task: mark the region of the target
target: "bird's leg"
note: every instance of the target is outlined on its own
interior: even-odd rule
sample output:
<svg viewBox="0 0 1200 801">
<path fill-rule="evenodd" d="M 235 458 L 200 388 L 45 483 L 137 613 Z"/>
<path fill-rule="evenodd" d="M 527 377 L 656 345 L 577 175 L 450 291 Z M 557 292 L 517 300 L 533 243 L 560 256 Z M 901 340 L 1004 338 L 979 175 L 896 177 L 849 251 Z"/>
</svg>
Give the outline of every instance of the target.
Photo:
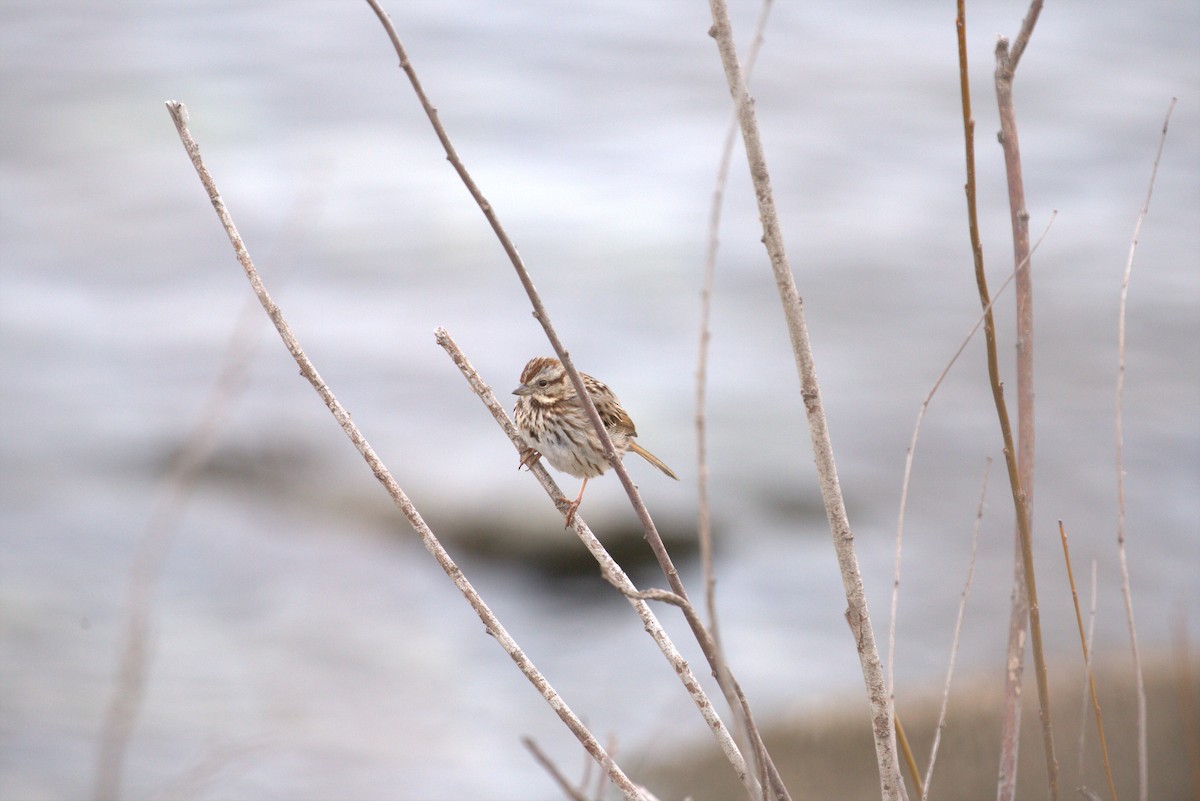
<svg viewBox="0 0 1200 801">
<path fill-rule="evenodd" d="M 539 452 L 526 446 L 522 446 L 520 453 L 520 458 L 518 470 L 522 467 L 531 467 L 533 463 L 537 461 L 542 456 Z"/>
<path fill-rule="evenodd" d="M 572 524 L 576 512 L 579 508 L 588 479 L 584 478 L 580 491 L 577 497 L 569 506 L 567 510 L 565 528 L 569 528 Z"/>
</svg>

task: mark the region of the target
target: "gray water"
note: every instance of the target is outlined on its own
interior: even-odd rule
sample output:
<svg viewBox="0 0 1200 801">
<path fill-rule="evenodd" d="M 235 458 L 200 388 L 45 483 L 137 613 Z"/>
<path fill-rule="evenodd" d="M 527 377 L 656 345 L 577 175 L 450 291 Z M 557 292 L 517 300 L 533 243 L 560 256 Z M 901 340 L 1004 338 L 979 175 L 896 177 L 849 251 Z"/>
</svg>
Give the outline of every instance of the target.
<svg viewBox="0 0 1200 801">
<path fill-rule="evenodd" d="M 77 798 L 89 793 L 99 723 L 113 687 L 131 555 L 158 497 L 165 466 L 189 435 L 250 293 L 162 105 L 183 100 L 210 168 L 269 286 L 321 373 L 494 610 L 569 703 L 632 771 L 708 735 L 627 605 L 590 572 L 568 580 L 469 548 L 464 535 L 514 530 L 548 542 L 569 536 L 431 334 L 447 326 L 488 382 L 506 397 L 526 359 L 549 350 L 500 248 L 440 151 L 375 17 L 364 3 L 6 2 L 0 10 L 0 337 L 4 371 L 0 553 L 0 797 Z M 258 314 L 258 359 L 175 535 L 157 594 L 150 686 L 128 758 L 124 794 L 275 798 L 518 799 L 558 795 L 517 741 L 528 733 L 575 776 L 580 750 L 416 542 Z M 1194 2 L 1049 3 L 1018 73 L 1017 100 L 1032 231 L 1058 215 L 1035 260 L 1038 401 L 1037 548 L 1048 653 L 1061 672 L 1080 668 L 1055 521 L 1067 522 L 1077 579 L 1098 571 L 1097 653 L 1118 665 L 1128 662 L 1115 543 L 1114 387 L 1119 286 L 1168 99 L 1179 97 L 1130 287 L 1125 407 L 1126 527 L 1139 635 L 1149 657 L 1169 648 L 1171 615 L 1184 608 L 1197 639 L 1200 477 L 1200 11 Z M 575 360 L 618 390 L 648 446 L 679 472 L 679 485 L 636 463 L 630 468 L 664 529 L 687 533 L 694 520 L 693 372 L 708 203 L 730 106 L 703 3 L 391 3 L 393 19 L 460 153 L 516 242 Z M 793 267 L 806 304 L 820 378 L 878 638 L 884 640 L 903 459 L 920 403 L 978 314 L 962 197 L 964 178 L 952 3 L 776 4 L 753 87 Z M 842 614 L 845 599 L 819 506 L 797 381 L 743 163 L 730 181 L 715 292 L 709 426 L 722 627 L 742 684 L 763 718 L 799 722 L 821 703 L 861 704 L 861 676 Z M 899 695 L 936 687 L 946 662 L 985 460 L 1001 453 L 979 342 L 972 342 L 932 403 L 917 452 L 905 536 L 896 672 Z M 993 287 L 1011 270 L 1008 214 L 991 78 L 995 32 L 1016 33 L 1023 6 L 988 2 L 969 9 L 982 233 Z M 1011 517 L 1000 461 L 994 464 L 958 670 L 993 684 L 1001 677 L 1011 563 Z M 599 531 L 633 522 L 613 477 L 591 483 L 583 511 Z M 1011 296 L 996 304 L 1011 398 Z M 744 42 L 755 7 L 740 3 L 735 28 Z M 699 593 L 695 562 L 681 555 L 685 579 Z"/>
</svg>

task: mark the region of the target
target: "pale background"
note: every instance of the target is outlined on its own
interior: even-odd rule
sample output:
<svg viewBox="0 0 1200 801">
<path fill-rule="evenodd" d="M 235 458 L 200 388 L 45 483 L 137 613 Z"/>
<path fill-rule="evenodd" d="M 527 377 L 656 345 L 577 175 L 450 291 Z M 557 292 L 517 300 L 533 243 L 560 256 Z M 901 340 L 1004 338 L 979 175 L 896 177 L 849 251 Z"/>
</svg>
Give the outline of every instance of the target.
<svg viewBox="0 0 1200 801">
<path fill-rule="evenodd" d="M 83 798 L 90 790 L 99 722 L 113 686 L 130 558 L 169 460 L 193 425 L 249 291 L 162 105 L 179 99 L 251 251 L 317 367 L 508 628 L 598 736 L 617 735 L 619 759 L 631 772 L 708 734 L 635 618 L 592 572 L 567 580 L 456 544 L 455 532 L 487 532 L 492 518 L 549 540 L 569 536 L 431 334 L 444 324 L 495 389 L 507 394 L 527 358 L 549 350 L 501 250 L 442 155 L 373 13 L 362 2 L 7 2 L 0 6 L 0 410 L 0 798 Z M 523 799 L 558 795 L 517 741 L 529 733 L 572 773 L 580 750 L 422 550 L 260 316 L 253 378 L 176 535 L 157 598 L 151 686 L 127 762 L 125 796 L 150 797 L 214 754 L 219 770 L 195 794 L 243 798 Z M 1035 260 L 1039 461 L 1035 496 L 1040 588 L 1051 662 L 1074 674 L 1079 658 L 1054 521 L 1067 521 L 1080 577 L 1099 561 L 1098 651 L 1118 664 L 1128 661 L 1115 552 L 1114 380 L 1118 285 L 1169 98 L 1179 98 L 1130 290 L 1125 428 L 1129 551 L 1142 646 L 1152 658 L 1169 648 L 1171 615 L 1186 608 L 1195 642 L 1200 608 L 1200 54 L 1200 7 L 1188 1 L 1048 3 L 1016 82 L 1032 230 L 1059 216 Z M 688 529 L 694 516 L 693 370 L 707 207 L 730 105 L 703 2 L 460 2 L 390 3 L 393 19 L 461 154 L 514 237 L 576 362 L 614 386 L 638 422 L 643 442 L 678 471 L 680 485 L 637 463 L 631 470 L 665 529 Z M 806 301 L 818 368 L 877 632 L 883 641 L 903 456 L 920 402 L 978 313 L 965 221 L 953 2 L 777 4 L 753 86 L 793 266 Z M 832 548 L 819 512 L 797 382 L 742 162 L 730 187 L 715 298 L 710 427 L 721 607 L 734 666 L 760 716 L 797 721 L 823 702 L 864 704 Z M 1001 453 L 979 342 L 973 343 L 933 404 L 917 454 L 899 614 L 898 693 L 935 687 L 944 669 L 985 456 Z M 991 79 L 995 33 L 1016 34 L 1024 3 L 968 4 L 984 244 L 994 286 L 1011 267 L 1008 221 Z M 1001 471 L 995 468 L 959 665 L 964 676 L 1001 681 L 1011 558 L 1011 518 Z M 632 522 L 613 477 L 592 483 L 583 509 L 604 537 L 604 521 Z M 997 304 L 1011 384 L 1011 296 Z M 735 7 L 738 41 L 746 41 L 755 6 Z"/>
</svg>

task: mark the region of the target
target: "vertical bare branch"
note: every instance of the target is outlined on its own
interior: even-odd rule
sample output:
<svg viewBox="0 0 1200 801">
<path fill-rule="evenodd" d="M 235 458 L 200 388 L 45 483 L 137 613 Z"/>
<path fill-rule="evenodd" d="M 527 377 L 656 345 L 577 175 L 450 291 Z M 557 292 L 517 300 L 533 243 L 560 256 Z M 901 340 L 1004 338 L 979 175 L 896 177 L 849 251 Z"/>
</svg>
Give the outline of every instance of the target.
<svg viewBox="0 0 1200 801">
<path fill-rule="evenodd" d="M 898 617 L 898 602 L 901 572 L 905 517 L 916 448 L 924 418 L 935 395 L 948 374 L 986 319 L 993 305 L 1015 277 L 1015 270 L 997 288 L 991 300 L 979 316 L 937 378 L 921 404 L 906 455 L 899 506 L 888 634 L 887 676 L 889 685 L 893 685 L 896 647 L 896 629 Z M 1047 234 L 1056 217 L 1055 211 L 1031 250 L 1036 251 Z"/>
<path fill-rule="evenodd" d="M 736 111 L 731 117 L 724 141 L 710 208 L 707 243 L 702 283 L 695 399 L 695 420 L 697 451 L 698 536 L 701 565 L 705 583 L 705 602 L 710 632 L 723 659 L 715 597 L 716 580 L 714 571 L 708 481 L 706 404 L 712 298 L 723 203 L 738 127 Z M 772 5 L 772 0 L 763 0 L 752 41 L 747 53 L 746 74 L 750 75 L 763 41 L 763 33 Z"/>
<path fill-rule="evenodd" d="M 1020 543 L 1021 559 L 1025 577 L 1029 620 L 1032 637 L 1044 739 L 1047 757 L 1048 781 L 1052 801 L 1058 801 L 1057 764 L 1054 756 L 1048 688 L 1042 644 L 1040 620 L 1033 569 L 1032 538 L 1027 498 L 1021 482 L 1013 436 L 999 372 L 994 320 L 989 308 L 985 323 L 988 372 L 1002 437 Z M 974 149 L 974 120 L 971 112 L 964 0 L 958 0 L 957 32 L 967 180 L 966 187 L 969 227 L 977 285 L 982 306 L 988 309 L 990 302 L 978 223 Z M 1015 789 L 1017 729 L 1010 728 L 1012 721 L 1006 716 L 998 792 L 1001 799 L 1010 798 Z M 1015 639 L 1022 646 L 1015 655 L 1010 649 L 1006 679 L 1006 703 L 1020 692 L 1020 660 L 1023 653 L 1022 636 Z M 1031 13 L 1022 29 L 1022 37 L 1026 40 L 1036 18 Z M 1018 54 L 1024 50 L 1024 42 L 1020 42 Z"/>
<path fill-rule="evenodd" d="M 791 272 L 777 216 L 770 180 L 753 104 L 737 54 L 725 0 L 709 0 L 713 23 L 710 33 L 716 41 L 734 105 L 737 110 L 764 233 L 763 239 L 777 284 L 796 361 L 822 495 L 831 530 L 848 603 L 847 618 L 854 633 L 872 713 L 873 732 L 883 798 L 889 800 L 907 797 L 900 777 L 890 692 L 880 661 L 838 477 L 800 296 Z"/>
<path fill-rule="evenodd" d="M 1010 52 L 1006 38 L 1000 37 L 997 47 L 995 80 L 1001 127 L 1000 139 L 1005 160 L 1016 276 L 1016 363 L 1018 411 L 1017 452 L 1018 473 L 1026 495 L 1024 513 L 1027 528 L 1031 528 L 1034 482 L 1035 424 L 1033 352 L 1033 298 L 1032 271 L 1029 259 L 1028 211 L 1026 207 L 1012 88 L 1015 71 L 1027 45 L 1041 10 L 1042 0 L 1033 0 Z M 1014 532 L 1014 561 L 1006 681 L 1002 768 L 1010 766 L 1010 773 L 999 783 L 1002 801 L 1014 794 L 1020 721 L 1020 682 L 1023 676 L 1024 646 L 1029 609 L 1021 535 L 1019 528 Z"/>
<path fill-rule="evenodd" d="M 420 538 L 424 546 L 474 609 L 488 633 L 496 640 L 593 758 L 607 771 L 613 782 L 630 801 L 646 801 L 651 797 L 628 778 L 510 636 L 439 542 L 422 517 L 353 422 L 349 413 L 340 403 L 323 380 L 293 334 L 281 310 L 271 298 L 257 271 L 209 172 L 203 163 L 198 146 L 187 127 L 187 110 L 181 103 L 169 101 L 167 107 L 181 139 L 256 296 L 298 365 L 301 373 L 311 384 Z"/>
<path fill-rule="evenodd" d="M 987 486 L 992 460 L 989 456 L 986 461 L 972 539 L 971 553 L 966 577 L 960 598 L 947 673 L 944 685 L 940 711 L 924 782 L 924 789 L 921 794 L 921 801 L 927 801 L 933 773 L 942 733 L 945 727 L 950 692 L 967 600 L 972 582 L 981 527 L 985 505 Z"/>
<path fill-rule="evenodd" d="M 1124 387 L 1126 316 L 1128 293 L 1134 258 L 1142 225 L 1147 215 L 1172 113 L 1177 99 L 1172 97 L 1163 124 L 1145 198 L 1136 221 L 1121 287 L 1118 326 L 1118 364 L 1115 408 L 1117 492 L 1118 508 L 1117 531 L 1118 552 L 1122 578 L 1122 592 L 1134 664 L 1137 695 L 1137 726 L 1139 781 L 1139 801 L 1148 801 L 1148 770 L 1145 689 L 1133 610 L 1125 543 L 1125 509 L 1123 453 L 1123 391 Z"/>
<path fill-rule="evenodd" d="M 1082 787 L 1084 783 L 1084 776 L 1086 749 L 1087 709 L 1090 697 L 1092 648 L 1096 615 L 1097 593 L 1097 563 L 1094 558 L 1091 563 L 1091 574 L 1089 615 L 1087 629 L 1084 639 L 1084 656 L 1085 665 L 1080 716 L 1080 732 L 1078 748 L 1078 786 Z"/>
</svg>

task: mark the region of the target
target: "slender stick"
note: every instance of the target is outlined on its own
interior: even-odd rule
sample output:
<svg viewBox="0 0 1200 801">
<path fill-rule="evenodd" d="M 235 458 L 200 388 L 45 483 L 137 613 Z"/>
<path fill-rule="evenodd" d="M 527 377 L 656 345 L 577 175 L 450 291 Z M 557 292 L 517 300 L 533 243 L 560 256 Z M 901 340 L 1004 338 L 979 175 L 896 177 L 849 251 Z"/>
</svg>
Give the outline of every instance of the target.
<svg viewBox="0 0 1200 801">
<path fill-rule="evenodd" d="M 957 349 L 943 368 L 921 404 L 906 454 L 899 505 L 888 633 L 887 675 L 889 685 L 893 684 L 896 647 L 896 632 L 905 518 L 915 453 L 923 421 L 934 397 L 948 374 L 984 322 L 992 307 L 1015 277 L 1015 270 L 997 288 L 990 302 L 961 341 Z M 1057 215 L 1055 211 L 1033 247 L 1034 253 L 1048 233 Z"/>
<path fill-rule="evenodd" d="M 919 769 L 917 764 L 898 710 L 894 710 L 894 718 L 898 745 L 911 778 L 917 795 L 923 799 L 925 792 Z"/>
<path fill-rule="evenodd" d="M 612 444 L 611 439 L 578 371 L 552 325 L 549 315 L 514 244 L 507 234 L 493 208 L 471 177 L 452 144 L 435 108 L 429 100 L 389 17 L 376 0 L 367 0 L 387 33 L 399 58 L 399 65 L 409 80 L 450 162 L 486 218 L 508 256 L 533 308 L 533 315 L 541 324 L 549 342 L 571 379 L 579 400 L 592 423 L 607 458 L 621 482 L 644 529 L 644 536 L 673 591 L 682 597 L 688 597 L 684 586 L 637 488 Z M 688 621 L 714 676 L 720 684 L 736 686 L 736 681 L 723 682 L 721 661 L 711 637 L 698 618 L 688 617 Z M 762 743 L 752 740 L 765 765 L 765 770 L 771 778 L 772 792 L 781 799 L 790 797 Z M 746 705 L 730 703 L 736 714 L 746 714 Z M 753 729 L 753 721 L 746 720 L 747 729 Z"/>
<path fill-rule="evenodd" d="M 630 801 L 643 801 L 648 795 L 627 777 L 510 636 L 442 546 L 414 506 L 353 422 L 349 413 L 339 402 L 321 377 L 293 334 L 280 309 L 271 298 L 202 159 L 198 146 L 187 127 L 187 111 L 183 104 L 169 100 L 167 107 L 185 148 L 232 244 L 236 255 L 257 297 L 304 376 L 311 384 L 420 538 L 423 544 L 468 601 L 484 625 L 487 632 L 496 640 L 591 755 L 608 773 L 614 783 Z"/>
<path fill-rule="evenodd" d="M 1132 603 L 1128 565 L 1125 547 L 1125 508 L 1123 442 L 1123 392 L 1124 388 L 1126 316 L 1128 293 L 1134 258 L 1142 225 L 1147 215 L 1159 165 L 1176 99 L 1172 97 L 1164 120 L 1145 198 L 1136 221 L 1121 287 L 1118 326 L 1118 363 L 1115 408 L 1117 495 L 1118 504 L 1117 533 L 1118 553 L 1122 579 L 1122 591 L 1134 665 L 1137 696 L 1137 729 L 1139 781 L 1139 801 L 1146 801 L 1148 797 L 1148 770 L 1145 689 Z"/>
<path fill-rule="evenodd" d="M 719 744 L 752 799 L 757 797 L 759 790 L 748 773 L 746 763 L 735 742 L 686 662 L 680 654 L 645 601 L 650 597 L 641 593 L 588 527 L 582 515 L 577 513 L 572 524 L 574 530 L 599 564 L 602 575 L 628 598 L 648 634 L 652 637 L 676 673 L 717 739 Z M 519 432 L 490 388 L 467 359 L 448 331 L 439 327 L 435 332 L 436 342 L 447 352 L 467 381 L 473 392 L 477 395 L 519 452 L 524 445 Z M 529 469 L 552 500 L 562 497 L 562 491 L 539 459 Z M 690 600 L 677 605 L 691 607 Z M 673 598 L 683 598 L 673 593 Z"/>
<path fill-rule="evenodd" d="M 942 733 L 945 729 L 949 698 L 967 600 L 972 582 L 986 498 L 988 478 L 992 461 L 990 456 L 986 459 L 972 539 L 971 553 L 966 577 L 960 599 L 940 710 L 924 782 L 924 789 L 921 793 L 921 801 L 927 801 L 933 773 Z"/>
<path fill-rule="evenodd" d="M 800 296 L 789 264 L 774 203 L 773 192 L 753 104 L 737 54 L 725 0 L 709 0 L 714 25 L 710 32 L 716 41 L 729 88 L 738 115 L 764 233 L 763 239 L 776 281 L 796 361 L 818 477 L 848 603 L 846 616 L 855 637 L 869 702 L 882 795 L 887 801 L 907 797 L 900 775 L 890 690 L 880 661 L 839 481 Z"/>
<path fill-rule="evenodd" d="M 258 349 L 260 320 L 255 299 L 248 297 L 230 332 L 218 374 L 182 447 L 173 457 L 162 482 L 162 494 L 157 498 L 136 546 L 130 568 L 124 626 L 116 685 L 101 725 L 93 798 L 97 801 L 119 798 L 125 757 L 142 703 L 149 674 L 151 627 L 158 585 L 180 518 L 206 464 L 218 442 L 219 435 L 248 380 L 249 368 Z M 319 182 L 310 178 L 290 206 L 279 241 L 290 249 L 303 239 L 307 223 L 311 221 L 315 197 L 312 190 Z M 204 769 L 212 769 L 212 764 L 223 760 L 212 760 Z"/>
<path fill-rule="evenodd" d="M 1004 445 L 1004 452 L 1021 546 L 1022 565 L 1024 570 L 1044 738 L 1047 754 L 1048 782 L 1052 801 L 1058 800 L 1057 763 L 1054 754 L 1049 706 L 1049 697 L 1033 568 L 1032 536 L 1025 492 L 1021 483 L 1009 417 L 999 373 L 994 318 L 989 309 L 985 323 L 988 373 Z M 957 30 L 967 178 L 966 186 L 969 226 L 976 280 L 982 307 L 987 308 L 990 303 L 978 224 L 974 150 L 974 121 L 971 112 L 967 59 L 964 0 L 958 0 Z M 1011 732 L 1012 740 L 1002 743 L 1001 773 L 998 791 L 1002 799 L 1012 782 L 1015 786 L 1016 732 Z M 1020 671 L 1010 653 L 1008 665 L 1009 677 Z M 1019 693 L 1019 683 L 1012 691 Z M 1017 52 L 1025 48 L 1022 42 Z M 1006 738 L 1010 735 L 1006 726 Z M 1006 695 L 1010 689 L 1006 684 Z"/>
<path fill-rule="evenodd" d="M 1097 563 L 1094 558 L 1091 563 L 1091 574 L 1089 615 L 1087 629 L 1084 639 L 1084 677 L 1081 706 L 1080 721 L 1080 733 L 1078 749 L 1078 786 L 1083 787 L 1086 750 L 1087 712 L 1089 701 L 1092 671 L 1092 645 L 1094 641 L 1094 631 L 1096 616 L 1097 592 Z"/>
<path fill-rule="evenodd" d="M 709 471 L 707 453 L 707 378 L 711 332 L 712 299 L 723 203 L 738 127 L 736 112 L 731 115 L 722 150 L 710 207 L 707 245 L 703 273 L 696 375 L 695 416 L 697 459 L 697 498 L 698 538 L 701 566 L 705 584 L 705 602 L 709 629 L 721 659 L 725 662 L 719 629 L 716 602 L 716 581 L 714 568 L 709 495 Z M 747 78 L 751 73 L 763 41 L 763 34 L 773 0 L 763 0 L 755 28 L 755 34 L 748 51 L 746 68 Z"/>
<path fill-rule="evenodd" d="M 1033 289 L 1029 262 L 1028 213 L 1026 209 L 1015 114 L 1011 89 L 1016 66 L 1027 44 L 1041 9 L 1041 0 L 1033 0 L 1012 51 L 1002 57 L 1000 47 L 1007 48 L 1007 40 L 1001 38 L 997 50 L 996 91 L 1001 123 L 1000 140 L 1005 160 L 1013 244 L 1014 262 L 1017 266 L 1016 315 L 1016 360 L 1018 417 L 1017 446 L 1018 473 L 1027 496 L 1024 513 L 1028 527 L 1032 525 L 1035 424 L 1033 354 Z M 1014 533 L 1014 558 L 1005 695 L 1005 709 L 999 794 L 1002 801 L 1010 801 L 1015 791 L 1018 740 L 1020 724 L 1020 684 L 1023 674 L 1026 632 L 1029 614 L 1028 593 L 1020 532 L 1019 527 Z"/>
<path fill-rule="evenodd" d="M 620 479 L 645 530 L 645 537 L 673 589 L 686 597 L 686 592 L 637 488 L 617 454 L 595 405 L 569 355 L 554 329 L 548 313 L 514 244 L 501 223 L 493 207 L 476 184 L 460 158 L 439 118 L 437 111 L 428 98 L 389 17 L 376 0 L 367 0 L 385 29 L 399 58 L 399 65 L 408 78 L 451 164 L 480 208 L 510 260 L 533 306 L 533 315 L 542 326 L 553 349 L 569 375 L 587 415 L 592 422 L 607 458 Z"/>
<path fill-rule="evenodd" d="M 550 776 L 570 801 L 588 801 L 586 795 L 579 789 L 572 785 L 553 762 L 540 748 L 532 738 L 526 736 L 521 738 L 522 743 L 535 759 Z"/>
<path fill-rule="evenodd" d="M 1087 636 L 1085 631 L 1070 559 L 1068 541 L 1063 521 L 1059 520 L 1058 525 L 1077 622 L 1084 659 L 1087 670 L 1088 683 L 1101 746 L 1103 764 L 1109 788 L 1111 801 L 1119 801 L 1112 773 L 1101 711 L 1092 670 Z"/>
</svg>

